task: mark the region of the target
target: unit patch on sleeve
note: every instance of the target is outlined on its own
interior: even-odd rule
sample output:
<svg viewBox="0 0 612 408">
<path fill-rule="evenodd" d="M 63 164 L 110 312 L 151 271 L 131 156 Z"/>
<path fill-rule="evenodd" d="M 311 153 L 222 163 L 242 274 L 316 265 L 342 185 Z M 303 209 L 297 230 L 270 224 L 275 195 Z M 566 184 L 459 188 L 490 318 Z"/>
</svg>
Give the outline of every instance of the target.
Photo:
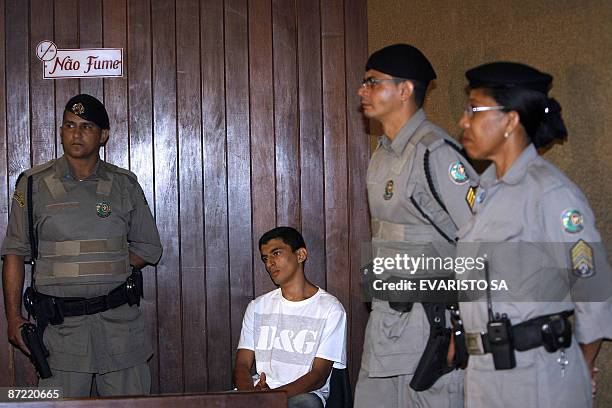
<svg viewBox="0 0 612 408">
<path fill-rule="evenodd" d="M 12 198 L 16 201 L 19 206 L 19 207 L 24 208 L 25 206 L 25 200 L 24 196 L 22 192 L 18 190 L 15 190 L 13 195 Z"/>
<path fill-rule="evenodd" d="M 572 267 L 573 272 L 577 277 L 586 278 L 593 276 L 595 274 L 593 254 L 592 248 L 582 239 L 572 246 L 570 253 L 571 253 Z"/>
<path fill-rule="evenodd" d="M 562 224 L 565 232 L 572 233 L 577 233 L 583 230 L 583 216 L 578 210 L 574 209 L 568 209 L 562 212 L 561 218 Z"/>
<path fill-rule="evenodd" d="M 388 200 L 387 201 L 391 199 L 394 193 L 394 181 L 392 180 L 388 180 L 386 184 L 385 189 L 383 196 L 384 200 Z"/>
<path fill-rule="evenodd" d="M 452 182 L 459 185 L 465 184 L 469 179 L 469 177 L 462 162 L 460 161 L 455 161 L 450 164 L 449 171 L 449 176 Z"/>
</svg>

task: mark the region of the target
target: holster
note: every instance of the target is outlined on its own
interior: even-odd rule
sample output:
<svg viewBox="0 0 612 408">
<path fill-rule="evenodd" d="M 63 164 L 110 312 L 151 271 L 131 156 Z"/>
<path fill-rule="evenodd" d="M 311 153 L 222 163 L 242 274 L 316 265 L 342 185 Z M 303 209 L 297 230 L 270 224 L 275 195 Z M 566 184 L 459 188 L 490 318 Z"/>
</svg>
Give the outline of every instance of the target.
<svg viewBox="0 0 612 408">
<path fill-rule="evenodd" d="M 21 332 L 23 340 L 30 352 L 30 356 L 29 357 L 36 369 L 40 377 L 44 379 L 52 376 L 52 373 L 48 364 L 47 359 L 49 352 L 44 344 L 41 331 L 34 325 L 30 323 L 26 323 L 21 326 Z"/>
<path fill-rule="evenodd" d="M 445 304 L 439 303 L 422 303 L 423 307 L 426 313 L 430 326 L 430 334 L 424 352 L 420 359 L 409 386 L 416 391 L 423 391 L 429 389 L 442 376 L 454 370 L 454 367 L 448 367 L 447 358 L 451 335 L 451 330 L 445 327 L 446 323 L 445 312 L 446 308 Z"/>
<path fill-rule="evenodd" d="M 451 320 L 453 331 L 452 341 L 454 342 L 455 348 L 453 363 L 454 368 L 466 369 L 468 363 L 469 357 L 466 340 L 465 330 L 460 315 L 458 305 L 457 303 L 453 303 L 446 306 L 449 311 L 450 309 Z"/>
</svg>

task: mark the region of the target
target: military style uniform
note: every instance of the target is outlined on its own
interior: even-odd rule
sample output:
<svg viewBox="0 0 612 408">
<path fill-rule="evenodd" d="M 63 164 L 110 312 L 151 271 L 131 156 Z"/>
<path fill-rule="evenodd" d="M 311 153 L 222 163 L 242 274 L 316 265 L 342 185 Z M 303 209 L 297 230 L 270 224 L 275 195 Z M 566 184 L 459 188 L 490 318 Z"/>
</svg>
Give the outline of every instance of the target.
<svg viewBox="0 0 612 408">
<path fill-rule="evenodd" d="M 457 228 L 466 223 L 472 214 L 464 196 L 476 175 L 460 153 L 456 142 L 441 129 L 427 121 L 424 110 L 418 110 L 399 132 L 393 141 L 383 135 L 371 159 L 367 176 L 368 196 L 372 222 L 372 241 L 373 257 L 386 257 L 403 252 L 419 256 L 422 245 L 437 242 L 448 244 L 455 241 Z M 402 313 L 391 308 L 388 302 L 374 299 L 366 331 L 361 368 L 355 394 L 356 408 L 377 406 L 392 407 L 463 407 L 463 375 L 459 369 L 441 377 L 428 391 L 416 392 L 408 386 L 423 352 L 429 335 L 429 323 L 421 303 L 415 303 L 410 312 Z"/>
<path fill-rule="evenodd" d="M 2 255 L 12 254 L 31 258 L 29 235 L 27 178 L 32 177 L 33 221 L 39 252 L 34 279 L 37 291 L 50 296 L 90 298 L 108 294 L 114 288 L 122 284 L 130 274 L 129 252 L 133 252 L 148 263 L 157 263 L 162 251 L 158 231 L 142 190 L 134 174 L 99 159 L 92 175 L 83 180 L 76 179 L 70 170 L 66 158 L 62 157 L 26 171 L 19 178 L 14 195 L 7 233 L 2 248 Z M 98 392 L 102 395 L 133 394 L 146 394 L 150 392 L 150 374 L 146 363 L 152 354 L 152 348 L 144 327 L 144 319 L 139 307 L 124 305 L 97 314 L 67 317 L 62 324 L 46 326 L 44 341 L 50 353 L 48 360 L 53 373 L 51 378 L 40 381 L 39 386 L 63 386 L 66 396 L 88 396 L 91 374 L 96 374 Z"/>
<path fill-rule="evenodd" d="M 578 342 L 587 344 L 601 338 L 612 338 L 612 304 L 608 299 L 611 291 L 605 290 L 600 294 L 571 301 L 569 295 L 554 301 L 542 301 L 550 295 L 545 289 L 554 288 L 573 279 L 578 285 L 602 278 L 594 287 L 609 286 L 610 270 L 592 212 L 583 194 L 566 176 L 540 156 L 531 143 L 521 154 L 502 178 L 497 181 L 495 165 L 491 165 L 481 177 L 479 187 L 472 202 L 475 215 L 459 232 L 460 239 L 458 252 L 479 251 L 473 247 L 487 243 L 512 243 L 488 246 L 490 279 L 509 279 L 508 293 L 491 292 L 493 312 L 506 314 L 513 325 L 541 316 L 573 310 L 575 314 L 575 335 L 569 348 L 548 352 L 541 346 L 524 351 L 516 351 L 516 368 L 495 371 L 492 354 L 471 355 L 465 378 L 466 407 L 470 408 L 491 407 L 590 407 L 592 403 L 590 377 Z M 460 307 L 466 332 L 470 335 L 487 332 L 488 310 L 485 301 L 475 302 L 461 302 Z"/>
</svg>

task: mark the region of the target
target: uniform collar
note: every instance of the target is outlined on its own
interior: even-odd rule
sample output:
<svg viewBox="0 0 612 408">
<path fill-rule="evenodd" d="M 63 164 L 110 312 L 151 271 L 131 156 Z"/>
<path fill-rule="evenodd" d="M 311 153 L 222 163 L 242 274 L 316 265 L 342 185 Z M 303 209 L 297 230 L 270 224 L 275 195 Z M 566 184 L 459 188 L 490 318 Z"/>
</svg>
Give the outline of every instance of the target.
<svg viewBox="0 0 612 408">
<path fill-rule="evenodd" d="M 530 163 L 536 158 L 539 157 L 537 151 L 533 144 L 529 144 L 514 162 L 504 176 L 498 181 L 511 185 L 517 184 L 525 175 Z M 496 169 L 495 164 L 491 164 L 481 176 L 481 185 L 486 188 L 498 182 L 496 175 Z"/>
<path fill-rule="evenodd" d="M 418 128 L 426 119 L 426 115 L 423 109 L 419 109 L 406 123 L 400 130 L 392 142 L 387 135 L 380 136 L 379 145 L 388 150 L 393 152 L 398 156 L 400 156 L 404 150 L 410 139 L 414 134 Z"/>
<path fill-rule="evenodd" d="M 62 179 L 75 180 L 79 180 L 73 175 L 64 154 L 56 161 L 55 168 L 55 173 L 58 178 Z M 98 158 L 98 160 L 91 175 L 86 180 L 95 180 L 99 178 L 97 177 L 105 178 L 106 172 L 103 160 Z"/>
</svg>

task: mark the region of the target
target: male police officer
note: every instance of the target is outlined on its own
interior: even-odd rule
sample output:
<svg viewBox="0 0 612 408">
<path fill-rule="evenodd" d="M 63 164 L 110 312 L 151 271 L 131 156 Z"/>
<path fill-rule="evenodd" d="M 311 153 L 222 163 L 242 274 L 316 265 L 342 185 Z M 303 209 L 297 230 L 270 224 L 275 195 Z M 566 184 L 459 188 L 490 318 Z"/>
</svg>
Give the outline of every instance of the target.
<svg viewBox="0 0 612 408">
<path fill-rule="evenodd" d="M 158 262 L 162 251 L 158 231 L 142 190 L 133 173 L 105 162 L 99 158 L 99 149 L 109 138 L 109 119 L 104 105 L 92 96 L 81 94 L 70 99 L 65 108 L 60 132 L 64 153 L 62 157 L 25 171 L 18 178 L 5 240 L 2 247 L 4 292 L 9 340 L 27 354 L 28 350 L 19 331 L 25 322 L 20 309 L 24 276 L 24 260 L 32 259 L 36 261 L 33 286 L 26 293 L 27 301 L 32 305 L 39 329 L 44 330 L 44 342 L 48 350 L 52 377 L 40 380 L 39 387 L 63 387 L 64 396 L 75 397 L 89 396 L 93 375 L 99 395 L 146 394 L 150 392 L 150 374 L 147 361 L 153 353 L 144 329 L 144 319 L 137 305 L 142 291 L 142 279 L 139 268 Z"/>
<path fill-rule="evenodd" d="M 413 243 L 415 248 L 428 243 L 454 243 L 457 229 L 470 218 L 471 210 L 465 199 L 473 171 L 459 152 L 461 148 L 444 131 L 427 121 L 422 107 L 429 82 L 437 77 L 426 57 L 416 48 L 406 44 L 395 44 L 373 53 L 367 61 L 365 77 L 359 91 L 364 115 L 381 123 L 384 133 L 371 159 L 367 177 L 368 196 L 372 222 L 372 248 L 374 257 L 390 257 L 399 251 L 410 254 Z M 393 407 L 463 407 L 462 374 L 458 369 L 441 377 L 427 390 L 416 392 L 409 386 L 418 363 L 423 354 L 431 325 L 421 303 L 389 302 L 374 298 L 367 327 L 361 368 L 355 393 L 356 408 L 376 406 Z"/>
</svg>

